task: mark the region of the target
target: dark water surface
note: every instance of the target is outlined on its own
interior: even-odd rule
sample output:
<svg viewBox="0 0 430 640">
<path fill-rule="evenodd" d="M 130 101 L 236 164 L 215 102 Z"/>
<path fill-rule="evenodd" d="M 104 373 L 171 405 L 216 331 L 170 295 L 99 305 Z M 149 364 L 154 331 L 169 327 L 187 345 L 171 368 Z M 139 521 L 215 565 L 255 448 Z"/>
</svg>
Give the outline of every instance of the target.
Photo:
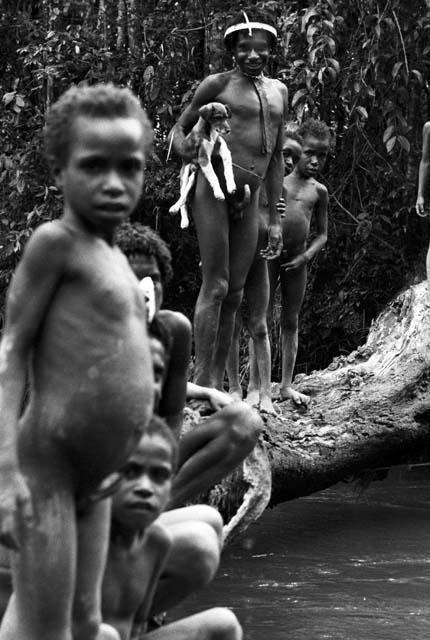
<svg viewBox="0 0 430 640">
<path fill-rule="evenodd" d="M 341 484 L 320 493 L 283 504 L 267 512 L 247 532 L 242 540 L 234 543 L 224 552 L 218 575 L 214 582 L 180 609 L 176 609 L 170 618 L 193 613 L 204 608 L 222 605 L 232 608 L 242 623 L 246 640 L 397 640 L 430 640 L 430 468 L 416 467 L 410 471 L 404 468 L 391 470 L 386 480 L 371 483 L 365 490 L 357 484 Z"/>
</svg>

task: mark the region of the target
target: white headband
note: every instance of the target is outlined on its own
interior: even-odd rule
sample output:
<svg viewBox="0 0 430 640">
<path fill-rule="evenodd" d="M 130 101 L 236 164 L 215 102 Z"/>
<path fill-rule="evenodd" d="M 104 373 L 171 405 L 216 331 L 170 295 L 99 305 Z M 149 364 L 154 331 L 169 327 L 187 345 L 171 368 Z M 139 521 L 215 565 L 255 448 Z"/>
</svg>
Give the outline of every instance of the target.
<svg viewBox="0 0 430 640">
<path fill-rule="evenodd" d="M 243 23 L 237 24 L 227 28 L 224 34 L 224 40 L 230 35 L 235 32 L 239 31 L 248 30 L 249 35 L 252 36 L 252 29 L 268 31 L 270 33 L 276 38 L 277 36 L 277 32 L 275 28 L 271 26 L 264 23 L 256 22 L 250 22 L 248 21 Z"/>
</svg>

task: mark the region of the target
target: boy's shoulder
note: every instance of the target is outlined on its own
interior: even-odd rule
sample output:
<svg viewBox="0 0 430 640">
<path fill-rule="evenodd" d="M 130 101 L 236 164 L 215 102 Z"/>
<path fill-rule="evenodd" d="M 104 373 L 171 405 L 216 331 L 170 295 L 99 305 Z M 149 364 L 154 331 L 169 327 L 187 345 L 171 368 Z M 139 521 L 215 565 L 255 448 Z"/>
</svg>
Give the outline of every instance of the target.
<svg viewBox="0 0 430 640">
<path fill-rule="evenodd" d="M 430 135 L 430 120 L 428 121 L 426 121 L 423 126 L 423 132 L 426 136 Z"/>
<path fill-rule="evenodd" d="M 167 329 L 176 335 L 179 334 L 186 335 L 191 334 L 192 328 L 191 322 L 185 315 L 180 312 L 174 311 L 167 309 L 161 309 L 156 313 L 157 320 L 161 322 Z"/>
<path fill-rule="evenodd" d="M 28 242 L 24 255 L 31 253 L 44 252 L 45 259 L 48 259 L 57 253 L 61 253 L 64 257 L 66 251 L 73 243 L 73 238 L 69 229 L 59 220 L 42 223 L 34 230 Z"/>
</svg>

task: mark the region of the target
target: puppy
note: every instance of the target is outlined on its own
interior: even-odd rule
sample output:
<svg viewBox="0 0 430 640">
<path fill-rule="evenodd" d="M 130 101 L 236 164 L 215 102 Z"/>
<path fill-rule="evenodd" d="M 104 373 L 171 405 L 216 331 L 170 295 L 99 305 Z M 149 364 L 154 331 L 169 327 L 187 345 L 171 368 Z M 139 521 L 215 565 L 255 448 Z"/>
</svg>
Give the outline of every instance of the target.
<svg viewBox="0 0 430 640">
<path fill-rule="evenodd" d="M 169 211 L 172 215 L 181 212 L 181 229 L 190 226 L 186 204 L 188 195 L 194 184 L 198 166 L 208 181 L 217 200 L 225 200 L 225 197 L 211 163 L 211 157 L 216 147 L 223 163 L 227 191 L 230 195 L 236 191 L 236 186 L 234 178 L 231 154 L 223 137 L 231 131 L 227 120 L 232 116 L 228 106 L 218 102 L 212 102 L 200 107 L 199 112 L 200 116 L 198 121 L 186 138 L 195 138 L 198 143 L 198 154 L 196 159 L 189 163 L 183 163 L 180 173 L 180 197 L 176 203 L 170 207 Z"/>
</svg>

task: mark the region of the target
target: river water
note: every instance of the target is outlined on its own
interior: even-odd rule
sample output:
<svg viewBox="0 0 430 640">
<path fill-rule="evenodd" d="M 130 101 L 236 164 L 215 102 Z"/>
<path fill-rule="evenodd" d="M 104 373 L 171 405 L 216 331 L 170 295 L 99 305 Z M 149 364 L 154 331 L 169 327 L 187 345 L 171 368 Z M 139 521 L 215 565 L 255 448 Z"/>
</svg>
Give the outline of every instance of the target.
<svg viewBox="0 0 430 640">
<path fill-rule="evenodd" d="M 356 483 L 342 483 L 322 492 L 286 503 L 266 511 L 262 518 L 250 527 L 242 539 L 231 544 L 224 552 L 218 575 L 212 584 L 172 613 L 169 619 L 196 612 L 210 606 L 229 606 L 242 622 L 245 640 L 426 640 L 430 638 L 430 469 L 426 467 L 392 469 L 385 480 L 372 482 L 367 488 Z"/>
</svg>

